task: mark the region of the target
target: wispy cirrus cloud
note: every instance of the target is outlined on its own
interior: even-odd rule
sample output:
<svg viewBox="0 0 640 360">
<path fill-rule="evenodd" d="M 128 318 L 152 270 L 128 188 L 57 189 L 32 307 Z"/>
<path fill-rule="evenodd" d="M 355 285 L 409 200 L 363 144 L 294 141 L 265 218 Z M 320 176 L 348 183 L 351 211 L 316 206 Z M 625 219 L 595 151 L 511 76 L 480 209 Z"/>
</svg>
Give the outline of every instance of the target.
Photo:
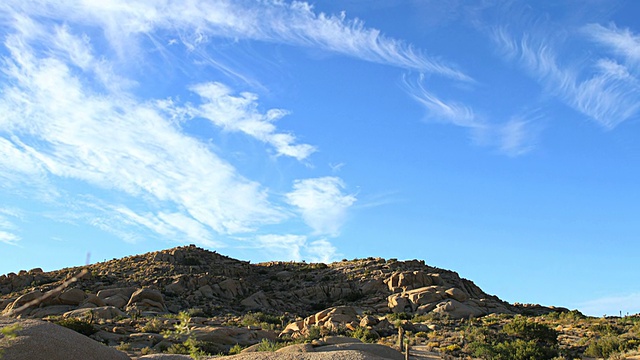
<svg viewBox="0 0 640 360">
<path fill-rule="evenodd" d="M 11 180 L 2 184 L 17 189 L 36 178 L 42 188 L 54 194 L 48 201 L 49 209 L 59 203 L 66 217 L 50 219 L 76 224 L 83 222 L 131 242 L 139 241 L 148 232 L 161 238 L 213 247 L 223 247 L 229 244 L 219 236 L 252 233 L 264 225 L 285 222 L 296 211 L 320 234 L 337 235 L 355 196 L 341 194 L 342 182 L 339 178 L 298 180 L 285 205 L 271 201 L 266 187 L 243 176 L 208 145 L 188 135 L 181 126 L 195 118 L 205 118 L 222 130 L 242 133 L 272 146 L 278 154 L 304 160 L 316 150 L 312 145 L 297 143 L 295 135 L 279 130 L 273 123 L 287 114 L 287 110 L 273 109 L 261 113 L 257 95 L 249 92 L 237 92 L 221 82 L 207 82 L 185 86 L 184 90 L 198 94 L 202 101 L 188 102 L 178 98 L 140 100 L 135 94 L 138 82 L 117 71 L 118 60 L 106 53 L 96 53 L 94 45 L 101 37 L 75 28 L 80 23 L 99 27 L 100 21 L 76 18 L 61 24 L 54 20 L 61 10 L 44 1 L 43 8 L 36 10 L 25 4 L 0 5 L 4 17 L 0 20 L 7 26 L 1 70 L 4 76 L 0 97 L 0 149 L 4 156 L 0 160 L 0 177 Z M 329 259 L 336 255 L 336 248 L 326 239 L 309 241 L 305 235 L 274 235 L 255 238 L 257 246 L 283 244 L 280 249 L 299 249 L 287 255 L 309 259 Z M 143 34 L 154 27 L 135 27 L 131 17 L 124 28 L 113 29 L 104 24 L 103 29 L 115 50 L 132 39 L 114 37 L 114 32 L 125 31 L 124 35 Z M 20 238 L 5 225 L 0 242 L 15 243 Z M 133 11 L 132 17 L 146 16 L 123 4 L 108 11 Z M 117 56 L 143 56 L 132 51 Z M 303 199 L 301 191 L 306 190 L 311 199 Z M 2 225 L 11 224 L 4 215 Z M 319 213 L 333 205 L 326 215 Z"/>
<path fill-rule="evenodd" d="M 345 186 L 342 180 L 336 177 L 324 177 L 299 180 L 294 181 L 293 190 L 286 195 L 288 203 L 294 206 L 298 209 L 307 225 L 311 227 L 316 235 L 324 235 L 337 236 L 342 226 L 346 220 L 347 211 L 356 201 L 356 196 L 352 194 L 345 194 L 343 190 Z"/>
<path fill-rule="evenodd" d="M 426 109 L 428 120 L 456 126 L 469 130 L 474 142 L 481 145 L 497 148 L 500 152 L 509 156 L 520 156 L 532 150 L 535 146 L 535 141 L 540 131 L 539 117 L 535 116 L 514 115 L 505 122 L 494 121 L 489 123 L 484 116 L 478 115 L 474 109 L 460 102 L 443 100 L 425 88 L 423 75 L 413 79 L 404 75 L 402 84 L 404 89 L 409 95 Z"/>
<path fill-rule="evenodd" d="M 583 29 L 586 35 L 596 42 L 611 49 L 617 55 L 622 57 L 629 63 L 635 66 L 640 65 L 640 35 L 634 33 L 629 29 L 620 29 L 615 24 L 611 24 L 607 27 L 603 26 L 600 24 L 588 24 Z"/>
<path fill-rule="evenodd" d="M 560 61 L 559 45 L 554 41 L 556 37 L 550 36 L 539 25 L 518 31 L 506 26 L 494 27 L 491 37 L 506 58 L 520 65 L 550 94 L 555 96 L 574 109 L 591 118 L 606 129 L 612 129 L 627 120 L 638 115 L 640 108 L 640 85 L 637 72 L 617 60 L 610 57 L 616 54 L 598 53 L 588 62 L 581 61 L 565 57 L 564 61 Z M 628 59 L 633 53 L 627 43 L 624 47 L 612 40 L 612 34 L 603 30 L 600 25 L 590 25 L 586 30 L 591 38 L 610 44 L 615 44 L 616 52 L 625 54 Z M 576 36 L 583 35 L 580 31 Z"/>
<path fill-rule="evenodd" d="M 2 160 L 9 174 L 41 172 L 50 177 L 76 179 L 100 188 L 117 190 L 145 200 L 155 209 L 155 231 L 170 233 L 167 228 L 181 228 L 185 234 L 201 233 L 203 228 L 223 234 L 248 231 L 261 224 L 280 221 L 285 216 L 267 200 L 266 189 L 238 174 L 234 167 L 219 157 L 206 146 L 181 132 L 168 113 L 166 104 L 153 101 L 139 101 L 125 92 L 114 92 L 107 88 L 101 93 L 83 81 L 96 72 L 106 71 L 99 65 L 103 60 L 93 56 L 89 43 L 58 26 L 52 32 L 33 22 L 23 21 L 14 34 L 8 36 L 4 44 L 9 52 L 2 69 L 7 77 L 0 99 L 0 132 L 9 135 L 0 145 L 14 156 L 12 161 L 26 160 L 21 166 Z M 49 43 L 50 49 L 41 52 L 34 44 Z M 133 222 L 142 219 L 131 216 Z M 67 44 L 62 47 L 55 47 L 60 43 Z M 55 41 L 63 36 L 65 41 Z"/>
<path fill-rule="evenodd" d="M 20 216 L 19 212 L 14 209 L 0 208 L 0 242 L 10 245 L 17 245 L 21 238 L 17 233 L 18 229 L 15 225 L 13 221 Z"/>
<path fill-rule="evenodd" d="M 215 1 L 165 2 L 130 1 L 118 0 L 107 2 L 84 2 L 80 4 L 73 0 L 54 1 L 44 0 L 29 2 L 11 0 L 4 3 L 4 8 L 58 20 L 72 20 L 78 23 L 102 28 L 113 49 L 122 57 L 129 56 L 139 41 L 138 36 L 143 35 L 155 38 L 154 30 L 170 30 L 183 46 L 192 51 L 216 38 L 255 40 L 321 49 L 372 62 L 396 66 L 402 68 L 432 73 L 463 81 L 471 81 L 470 77 L 451 64 L 426 54 L 403 42 L 383 35 L 379 30 L 367 27 L 361 20 L 347 18 L 345 13 L 334 15 L 316 12 L 313 6 L 305 2 L 260 1 Z M 161 48 L 166 41 L 156 40 L 155 44 Z"/>
<path fill-rule="evenodd" d="M 194 85 L 191 89 L 204 99 L 204 103 L 192 109 L 194 115 L 205 118 L 226 131 L 241 132 L 273 146 L 279 155 L 291 156 L 299 160 L 305 159 L 316 150 L 314 146 L 306 144 L 295 144 L 295 136 L 291 134 L 278 132 L 273 122 L 288 114 L 288 112 L 280 109 L 271 109 L 263 114 L 257 110 L 257 95 L 248 92 L 244 92 L 235 97 L 231 92 L 231 88 L 217 82 Z"/>
</svg>

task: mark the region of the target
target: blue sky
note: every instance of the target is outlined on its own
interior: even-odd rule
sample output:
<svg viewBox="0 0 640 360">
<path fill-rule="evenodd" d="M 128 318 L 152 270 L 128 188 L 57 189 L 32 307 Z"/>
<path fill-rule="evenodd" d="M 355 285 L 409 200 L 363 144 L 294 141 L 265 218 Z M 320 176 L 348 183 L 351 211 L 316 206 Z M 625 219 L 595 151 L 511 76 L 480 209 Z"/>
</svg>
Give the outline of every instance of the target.
<svg viewBox="0 0 640 360">
<path fill-rule="evenodd" d="M 629 1 L 446 1 L 354 0 L 313 2 L 196 0 L 188 1 L 40 1 L 4 0 L 0 8 L 0 274 L 38 267 L 50 270 L 192 243 L 252 262 L 280 259 L 327 261 L 375 256 L 404 259 L 421 258 L 431 265 L 451 269 L 507 301 L 563 306 L 596 315 L 640 312 L 639 240 L 640 126 L 640 3 Z"/>
</svg>

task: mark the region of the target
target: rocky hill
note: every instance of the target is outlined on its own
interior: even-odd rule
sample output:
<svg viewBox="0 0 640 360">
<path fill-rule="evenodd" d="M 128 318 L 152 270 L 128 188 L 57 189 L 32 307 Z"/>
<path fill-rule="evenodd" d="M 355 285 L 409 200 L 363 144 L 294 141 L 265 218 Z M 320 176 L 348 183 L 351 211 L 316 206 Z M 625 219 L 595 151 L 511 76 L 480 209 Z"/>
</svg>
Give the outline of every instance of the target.
<svg viewBox="0 0 640 360">
<path fill-rule="evenodd" d="M 192 245 L 113 260 L 86 266 L 89 273 L 63 292 L 36 307 L 23 310 L 20 316 L 39 317 L 59 314 L 79 307 L 84 308 L 105 304 L 123 311 L 152 311 L 177 313 L 182 310 L 197 308 L 207 315 L 238 314 L 253 310 L 280 315 L 305 316 L 326 308 L 343 305 L 354 306 L 370 313 L 382 314 L 391 312 L 417 314 L 437 313 L 453 318 L 465 318 L 497 313 L 547 312 L 565 310 L 535 306 L 511 305 L 483 291 L 471 281 L 460 277 L 454 272 L 429 266 L 420 260 L 400 261 L 393 259 L 370 258 L 324 264 L 319 263 L 273 262 L 253 264 L 237 260 Z M 35 269 L 14 274 L 0 275 L 0 309 L 14 309 L 26 299 L 16 302 L 19 296 L 31 293 L 31 297 L 55 288 L 65 280 L 78 273 L 82 268 L 68 268 L 50 272 Z M 153 289 L 161 294 L 156 303 L 136 303 L 131 296 L 140 289 Z"/>
<path fill-rule="evenodd" d="M 567 311 L 567 309 L 527 305 L 510 304 L 484 292 L 470 280 L 464 279 L 454 272 L 429 266 L 422 261 L 373 258 L 346 260 L 329 264 L 286 262 L 251 263 L 234 259 L 191 245 L 79 267 L 47 272 L 35 269 L 0 276 L 0 310 L 5 316 L 59 321 L 63 319 L 82 319 L 93 325 L 91 335 L 94 339 L 110 345 L 129 344 L 126 348 L 138 355 L 144 347 L 161 351 L 180 343 L 177 339 L 158 334 L 170 332 L 193 335 L 201 343 L 208 343 L 212 353 L 229 353 L 234 346 L 248 347 L 266 340 L 306 338 L 319 331 L 325 334 L 357 332 L 364 337 L 380 338 L 398 333 L 398 324 L 393 324 L 388 320 L 408 318 L 467 319 L 493 314 L 520 314 L 535 315 Z M 416 332 L 430 330 L 426 325 L 421 328 L 411 328 Z"/>
</svg>

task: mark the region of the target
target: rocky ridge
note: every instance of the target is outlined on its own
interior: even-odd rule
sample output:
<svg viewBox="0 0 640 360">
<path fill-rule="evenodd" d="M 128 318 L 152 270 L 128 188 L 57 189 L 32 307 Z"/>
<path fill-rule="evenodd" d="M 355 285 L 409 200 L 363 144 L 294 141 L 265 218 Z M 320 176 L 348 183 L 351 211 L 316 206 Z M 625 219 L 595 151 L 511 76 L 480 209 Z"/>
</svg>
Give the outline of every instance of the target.
<svg viewBox="0 0 640 360">
<path fill-rule="evenodd" d="M 470 280 L 461 278 L 454 272 L 429 266 L 418 260 L 403 261 L 370 258 L 324 264 L 319 263 L 271 262 L 254 264 L 230 258 L 192 245 L 102 262 L 84 267 L 90 272 L 66 290 L 35 307 L 24 310 L 20 315 L 28 317 L 43 317 L 86 308 L 110 307 L 114 313 L 120 315 L 118 311 L 137 312 L 176 313 L 184 309 L 197 308 L 210 315 L 245 312 L 251 310 L 295 316 L 304 316 L 329 307 L 341 305 L 355 306 L 371 313 L 404 312 L 414 314 L 440 313 L 453 318 L 476 317 L 492 313 L 551 312 L 559 309 L 525 305 L 512 305 L 484 292 Z M 58 286 L 61 282 L 78 273 L 81 268 L 69 268 L 45 273 L 40 268 L 0 276 L 0 310 L 9 311 Z"/>
<path fill-rule="evenodd" d="M 87 319 L 98 326 L 94 339 L 110 345 L 132 344 L 135 351 L 146 347 L 161 350 L 186 339 L 171 340 L 159 334 L 160 329 L 171 329 L 180 322 L 172 314 L 189 311 L 188 325 L 190 336 L 213 345 L 215 351 L 226 353 L 235 345 L 248 347 L 264 340 L 276 341 L 279 336 L 289 338 L 306 337 L 313 328 L 322 328 L 326 333 L 366 329 L 377 336 L 389 336 L 397 332 L 397 326 L 389 322 L 384 315 L 427 316 L 451 319 L 465 319 L 492 314 L 540 314 L 567 310 L 536 305 L 512 305 L 484 292 L 470 280 L 462 278 L 455 272 L 429 266 L 420 260 L 400 261 L 394 259 L 368 258 L 324 264 L 320 263 L 272 262 L 252 264 L 191 245 L 103 262 L 82 267 L 88 271 L 67 288 L 56 290 L 61 284 L 79 273 L 82 268 L 69 268 L 50 272 L 34 269 L 0 276 L 0 311 L 5 315 L 22 318 L 45 319 L 74 318 Z M 235 326 L 245 314 L 258 311 L 277 319 L 282 323 L 274 329 Z M 158 319 L 155 332 L 151 331 L 146 319 Z M 25 308 L 34 298 L 42 300 Z"/>
</svg>

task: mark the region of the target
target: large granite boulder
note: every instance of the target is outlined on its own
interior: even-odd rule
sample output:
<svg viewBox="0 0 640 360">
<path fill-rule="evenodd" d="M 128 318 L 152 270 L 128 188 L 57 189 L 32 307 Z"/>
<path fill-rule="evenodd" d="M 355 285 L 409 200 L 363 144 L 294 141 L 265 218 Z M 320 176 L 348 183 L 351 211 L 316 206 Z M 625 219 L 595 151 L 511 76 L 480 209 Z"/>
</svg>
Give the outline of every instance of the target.
<svg viewBox="0 0 640 360">
<path fill-rule="evenodd" d="M 16 338 L 3 338 L 0 342 L 0 348 L 3 352 L 2 360 L 85 360 L 89 359 L 102 360 L 130 360 L 127 355 L 113 348 L 104 345 L 72 330 L 50 323 L 37 320 L 19 320 L 0 316 L 0 328 L 11 325 L 17 324 L 18 328 L 15 332 Z"/>
</svg>

